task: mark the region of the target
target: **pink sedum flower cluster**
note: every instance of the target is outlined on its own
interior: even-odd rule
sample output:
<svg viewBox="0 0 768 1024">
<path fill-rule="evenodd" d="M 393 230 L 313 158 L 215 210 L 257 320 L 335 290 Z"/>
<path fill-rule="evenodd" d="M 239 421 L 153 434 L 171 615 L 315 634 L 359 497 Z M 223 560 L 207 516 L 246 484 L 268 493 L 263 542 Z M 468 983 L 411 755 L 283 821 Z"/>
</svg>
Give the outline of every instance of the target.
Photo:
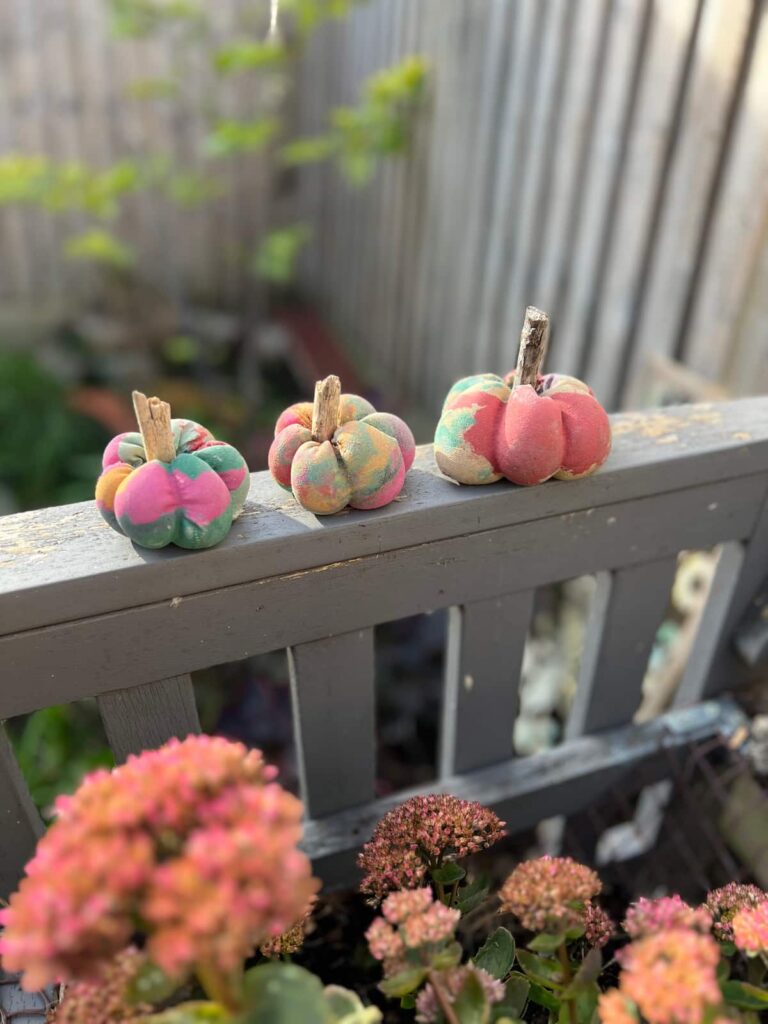
<svg viewBox="0 0 768 1024">
<path fill-rule="evenodd" d="M 390 977 L 406 967 L 409 954 L 424 952 L 428 954 L 453 939 L 460 917 L 460 911 L 446 906 L 441 902 L 435 901 L 429 886 L 415 890 L 395 892 L 386 898 L 382 906 L 382 915 L 373 921 L 366 933 L 366 937 L 371 955 L 382 963 L 385 976 Z"/>
<path fill-rule="evenodd" d="M 706 908 L 694 908 L 684 902 L 679 895 L 654 899 L 642 898 L 629 907 L 623 925 L 624 930 L 633 939 L 672 928 L 690 928 L 703 934 L 708 934 L 712 927 L 712 918 Z"/>
<path fill-rule="evenodd" d="M 445 993 L 452 1002 L 456 999 L 471 973 L 475 975 L 480 982 L 489 1005 L 493 1005 L 503 1000 L 505 991 L 503 983 L 495 979 L 483 969 L 468 965 L 463 965 L 440 973 L 439 977 Z M 444 1019 L 432 983 L 428 983 L 419 994 L 416 1001 L 416 1021 L 420 1024 L 433 1024 Z"/>
<path fill-rule="evenodd" d="M 598 905 L 590 903 L 586 906 L 584 914 L 585 940 L 591 948 L 602 948 L 608 943 L 615 933 L 614 923 L 609 914 Z"/>
<path fill-rule="evenodd" d="M 568 857 L 544 856 L 520 863 L 508 877 L 499 891 L 502 913 L 512 913 L 528 930 L 557 932 L 584 924 L 585 907 L 602 890 L 602 883 L 594 871 Z"/>
<path fill-rule="evenodd" d="M 181 978 L 205 962 L 222 971 L 232 971 L 261 943 L 284 932 L 301 917 L 317 887 L 307 857 L 296 848 L 301 835 L 301 803 L 274 782 L 276 771 L 265 764 L 260 753 L 220 738 L 194 735 L 183 741 L 173 740 L 160 749 L 134 757 L 112 772 L 100 770 L 87 777 L 74 795 L 57 800 L 57 819 L 41 841 L 18 890 L 0 916 L 5 929 L 0 944 L 5 969 L 24 972 L 24 985 L 33 990 L 56 981 L 93 978 L 101 967 L 128 945 L 137 929 L 145 933 L 147 953 L 168 975 Z"/>
<path fill-rule="evenodd" d="M 708 895 L 705 905 L 713 920 L 713 932 L 716 938 L 723 942 L 734 941 L 732 923 L 734 918 L 739 911 L 745 908 L 755 908 L 768 899 L 768 894 L 753 884 L 731 882 L 725 886 L 712 891 Z"/>
<path fill-rule="evenodd" d="M 479 803 L 464 800 L 448 795 L 415 796 L 386 814 L 378 824 L 370 841 L 363 847 L 358 862 L 365 873 L 360 889 L 374 905 L 379 903 L 387 893 L 401 889 L 413 889 L 422 885 L 430 868 L 446 858 L 460 859 L 491 846 L 503 836 L 504 823 L 491 811 Z"/>
<path fill-rule="evenodd" d="M 752 956 L 768 954 L 768 898 L 754 907 L 746 907 L 738 911 L 732 921 L 733 940 L 738 949 Z"/>
<path fill-rule="evenodd" d="M 126 1024 L 135 1021 L 139 1024 L 153 1009 L 148 1003 L 130 1002 L 126 1000 L 126 992 L 147 960 L 142 953 L 132 947 L 118 954 L 95 980 L 76 982 L 66 988 L 63 999 L 54 1012 L 54 1024 Z"/>
<path fill-rule="evenodd" d="M 599 1014 L 602 1024 L 636 1024 L 639 1014 L 650 1024 L 702 1024 L 710 1019 L 722 1001 L 716 974 L 720 953 L 717 943 L 709 936 L 688 928 L 673 928 L 637 939 L 617 955 L 622 968 L 618 988 L 602 995 L 599 1002 Z"/>
</svg>

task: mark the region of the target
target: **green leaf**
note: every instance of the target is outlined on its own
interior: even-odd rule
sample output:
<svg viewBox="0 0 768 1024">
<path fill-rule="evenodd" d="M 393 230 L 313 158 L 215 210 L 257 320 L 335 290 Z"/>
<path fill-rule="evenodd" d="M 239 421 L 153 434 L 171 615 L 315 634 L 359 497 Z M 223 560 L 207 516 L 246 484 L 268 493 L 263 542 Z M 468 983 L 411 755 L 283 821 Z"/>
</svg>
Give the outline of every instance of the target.
<svg viewBox="0 0 768 1024">
<path fill-rule="evenodd" d="M 92 262 L 120 269 L 127 269 L 134 265 L 135 259 L 133 251 L 116 237 L 103 229 L 94 228 L 68 239 L 65 244 L 65 255 L 71 259 L 86 262 Z"/>
<path fill-rule="evenodd" d="M 337 141 L 333 134 L 327 133 L 322 135 L 310 136 L 296 139 L 281 147 L 279 154 L 281 162 L 288 166 L 299 166 L 323 161 L 334 155 L 337 149 Z"/>
<path fill-rule="evenodd" d="M 481 982 L 475 973 L 471 972 L 454 1000 L 453 1007 L 456 1015 L 461 1024 L 488 1024 L 490 1017 L 490 1007 Z"/>
<path fill-rule="evenodd" d="M 504 998 L 497 1008 L 497 1012 L 508 1016 L 521 1017 L 528 1000 L 531 985 L 524 975 L 514 972 L 506 982 Z"/>
<path fill-rule="evenodd" d="M 246 1008 L 238 1024 L 295 1024 L 300 1021 L 304 1024 L 330 1024 L 332 1017 L 325 996 L 321 982 L 307 970 L 291 963 L 269 962 L 250 969 L 245 976 L 244 987 Z"/>
<path fill-rule="evenodd" d="M 731 968 L 730 962 L 727 959 L 723 958 L 719 961 L 716 971 L 716 975 L 718 983 L 726 982 L 730 976 Z"/>
<path fill-rule="evenodd" d="M 225 1009 L 218 1004 L 210 1002 L 187 1002 L 149 1017 L 143 1018 L 144 1024 L 234 1024 L 233 1019 Z"/>
<path fill-rule="evenodd" d="M 484 970 L 494 978 L 500 980 L 504 979 L 511 970 L 515 960 L 516 947 L 514 938 L 506 928 L 500 927 L 490 935 L 473 959 L 475 965 Z"/>
<path fill-rule="evenodd" d="M 455 908 L 459 910 L 462 915 L 466 915 L 484 902 L 488 896 L 489 888 L 484 888 L 463 897 L 461 895 L 462 889 L 459 890 L 460 897 L 454 904 Z"/>
<path fill-rule="evenodd" d="M 435 882 L 444 886 L 450 886 L 462 880 L 466 877 L 466 870 L 454 862 L 449 861 L 431 870 L 430 875 Z"/>
<path fill-rule="evenodd" d="M 560 965 L 552 961 L 543 959 L 525 950 L 517 949 L 517 959 L 526 975 L 539 984 L 552 989 L 561 987 L 562 978 Z"/>
<path fill-rule="evenodd" d="M 581 986 L 576 995 L 574 1001 L 576 1009 L 577 1024 L 590 1024 L 595 1014 L 600 991 L 596 983 L 594 982 L 588 985 Z"/>
<path fill-rule="evenodd" d="M 253 152 L 262 148 L 276 135 L 279 125 L 275 118 L 262 117 L 251 120 L 241 120 L 229 119 L 220 121 L 205 141 L 205 148 L 208 155 L 215 157 L 227 156 L 242 152 Z"/>
<path fill-rule="evenodd" d="M 311 237 L 311 228 L 302 222 L 275 230 L 264 237 L 251 263 L 251 270 L 264 279 L 274 284 L 286 285 L 294 278 L 297 261 L 301 250 Z"/>
<path fill-rule="evenodd" d="M 401 996 L 400 1004 L 401 1008 L 407 1009 L 411 1009 L 415 1008 L 416 1004 L 416 999 L 415 994 L 411 993 L 402 997 Z"/>
<path fill-rule="evenodd" d="M 575 976 L 569 988 L 575 992 L 580 988 L 590 985 L 597 980 L 602 970 L 602 955 L 599 949 L 593 948 L 588 952 L 577 971 Z"/>
<path fill-rule="evenodd" d="M 325 999 L 333 1018 L 334 1024 L 378 1024 L 382 1018 L 381 1011 L 374 1007 L 366 1007 L 356 993 L 335 985 L 329 985 L 324 989 Z"/>
<path fill-rule="evenodd" d="M 461 945 L 457 942 L 452 942 L 449 946 L 437 953 L 431 960 L 431 967 L 436 970 L 446 970 L 458 965 L 461 960 L 463 953 Z"/>
<path fill-rule="evenodd" d="M 565 940 L 566 937 L 564 933 L 555 934 L 541 933 L 532 938 L 534 939 L 528 943 L 528 948 L 536 952 L 548 953 L 552 953 L 558 950 Z"/>
<path fill-rule="evenodd" d="M 285 48 L 282 44 L 271 41 L 263 42 L 252 40 L 241 40 L 233 43 L 217 51 L 213 60 L 214 67 L 221 74 L 226 75 L 270 67 L 277 67 L 285 62 L 287 55 Z"/>
<path fill-rule="evenodd" d="M 381 982 L 378 987 L 382 993 L 389 997 L 397 998 L 408 995 L 418 989 L 426 977 L 427 969 L 419 967 L 413 967 L 405 970 Z"/>
<path fill-rule="evenodd" d="M 768 990 L 739 981 L 724 981 L 720 987 L 725 1001 L 732 1006 L 748 1010 L 766 1010 L 768 1006 Z"/>
<path fill-rule="evenodd" d="M 169 998 L 179 987 L 179 979 L 172 979 L 160 968 L 147 960 L 141 967 L 129 984 L 126 991 L 126 999 L 132 1003 L 142 1003 L 157 1004 Z"/>
<path fill-rule="evenodd" d="M 530 984 L 529 997 L 530 1001 L 551 1011 L 558 1012 L 561 1004 L 559 999 L 550 991 L 534 982 Z"/>
</svg>

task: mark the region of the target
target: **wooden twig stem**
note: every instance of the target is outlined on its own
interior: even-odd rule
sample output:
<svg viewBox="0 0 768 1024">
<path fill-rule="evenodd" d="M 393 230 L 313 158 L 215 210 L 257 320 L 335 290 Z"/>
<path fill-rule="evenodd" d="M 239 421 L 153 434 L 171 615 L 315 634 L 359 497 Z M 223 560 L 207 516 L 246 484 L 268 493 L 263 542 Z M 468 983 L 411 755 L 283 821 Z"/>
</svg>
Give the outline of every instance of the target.
<svg viewBox="0 0 768 1024">
<path fill-rule="evenodd" d="M 535 386 L 546 351 L 549 331 L 549 318 L 546 313 L 532 306 L 528 306 L 526 310 L 524 324 L 522 329 L 514 387 L 528 384 Z"/>
<path fill-rule="evenodd" d="M 171 410 L 169 404 L 156 397 L 149 398 L 139 391 L 134 391 L 132 395 L 134 411 L 137 419 L 148 462 L 155 459 L 165 462 L 170 462 L 175 458 L 176 450 L 171 425 Z"/>
<path fill-rule="evenodd" d="M 319 442 L 330 440 L 338 426 L 341 386 L 339 378 L 334 374 L 316 383 L 312 419 L 312 439 Z"/>
</svg>

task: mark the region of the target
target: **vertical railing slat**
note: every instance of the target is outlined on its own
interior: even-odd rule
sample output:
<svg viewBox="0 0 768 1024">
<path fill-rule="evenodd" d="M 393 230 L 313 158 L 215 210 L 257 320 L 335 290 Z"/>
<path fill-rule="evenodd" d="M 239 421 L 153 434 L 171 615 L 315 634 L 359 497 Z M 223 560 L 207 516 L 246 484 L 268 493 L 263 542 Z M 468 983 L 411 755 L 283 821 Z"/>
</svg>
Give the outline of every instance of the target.
<svg viewBox="0 0 768 1024">
<path fill-rule="evenodd" d="M 672 557 L 597 575 L 598 585 L 587 625 L 579 682 L 565 733 L 569 738 L 629 723 L 640 703 L 642 683 L 655 636 L 668 606 L 676 567 L 676 558 Z"/>
<path fill-rule="evenodd" d="M 4 899 L 14 890 L 23 873 L 24 867 L 34 852 L 37 841 L 43 831 L 43 825 L 25 782 L 6 732 L 4 724 L 0 723 L 0 897 Z"/>
<path fill-rule="evenodd" d="M 374 795 L 376 754 L 375 733 L 375 677 L 373 629 L 369 628 L 291 647 L 288 651 L 295 734 L 301 793 L 310 817 L 320 817 L 370 800 Z"/>
<path fill-rule="evenodd" d="M 123 762 L 129 754 L 157 748 L 173 737 L 181 738 L 201 732 L 191 677 L 186 674 L 139 686 L 116 691 L 99 696 L 97 702 L 110 746 L 118 763 Z"/>
<path fill-rule="evenodd" d="M 713 697 L 723 690 L 736 688 L 746 672 L 745 666 L 739 661 L 732 646 L 734 632 L 768 574 L 768 497 L 763 504 L 751 538 L 744 544 L 734 541 L 724 544 L 717 564 L 708 599 L 675 701 L 675 706 L 683 706 Z"/>
<path fill-rule="evenodd" d="M 486 766 L 509 758 L 513 752 L 512 733 L 518 711 L 520 669 L 533 606 L 534 591 L 524 591 L 493 599 L 477 601 L 450 609 L 440 755 L 440 775 L 446 776 Z"/>
</svg>

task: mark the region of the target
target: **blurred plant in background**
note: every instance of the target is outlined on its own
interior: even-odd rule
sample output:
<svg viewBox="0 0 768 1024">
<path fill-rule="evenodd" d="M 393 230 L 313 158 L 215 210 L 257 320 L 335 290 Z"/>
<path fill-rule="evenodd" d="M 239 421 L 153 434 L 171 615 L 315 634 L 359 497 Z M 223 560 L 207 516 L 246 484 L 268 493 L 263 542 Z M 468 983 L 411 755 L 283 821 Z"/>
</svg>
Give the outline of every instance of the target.
<svg viewBox="0 0 768 1024">
<path fill-rule="evenodd" d="M 271 24 L 264 26 L 267 3 L 251 3 L 231 41 L 214 40 L 211 24 L 213 5 L 202 0 L 106 0 L 113 34 L 124 39 L 145 39 L 170 30 L 179 33 L 179 63 L 171 77 L 136 79 L 127 90 L 129 98 L 142 102 L 172 102 L 180 94 L 191 48 L 201 49 L 220 81 L 240 75 L 254 108 L 251 116 L 236 118 L 223 115 L 217 95 L 206 95 L 202 115 L 209 128 L 203 141 L 204 171 L 188 170 L 162 152 L 149 152 L 102 169 L 76 161 L 58 162 L 41 155 L 12 153 L 0 159 L 0 204 L 29 204 L 55 214 L 80 213 L 92 222 L 65 242 L 64 258 L 90 261 L 115 271 L 140 270 L 142 255 L 122 238 L 118 220 L 125 199 L 140 192 L 153 192 L 181 207 L 200 207 L 225 195 L 227 163 L 252 153 L 268 151 L 273 184 L 286 168 L 332 161 L 353 187 L 370 181 L 382 159 L 404 153 L 410 142 L 414 115 L 425 90 L 426 66 L 422 59 L 411 56 L 398 65 L 373 74 L 364 82 L 359 104 L 329 110 L 326 130 L 312 137 L 291 137 L 288 110 L 300 59 L 310 39 L 324 22 L 345 17 L 359 0 L 284 0 L 273 3 Z M 285 286 L 292 278 L 301 247 L 312 237 L 309 224 L 273 224 L 262 238 L 256 238 L 245 264 L 264 281 Z"/>
</svg>

